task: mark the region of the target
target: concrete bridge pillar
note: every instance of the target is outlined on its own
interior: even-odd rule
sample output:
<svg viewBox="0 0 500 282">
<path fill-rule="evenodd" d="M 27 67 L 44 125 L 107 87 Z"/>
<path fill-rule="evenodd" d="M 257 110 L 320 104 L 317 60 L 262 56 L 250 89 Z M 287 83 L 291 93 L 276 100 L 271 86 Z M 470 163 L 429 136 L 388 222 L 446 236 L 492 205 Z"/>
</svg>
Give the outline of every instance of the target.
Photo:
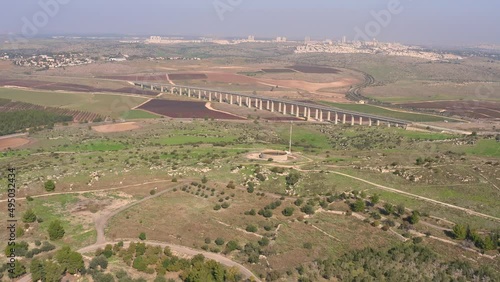
<svg viewBox="0 0 500 282">
<path fill-rule="evenodd" d="M 164 91 L 164 87 L 162 85 L 160 91 L 161 92 L 163 93 Z"/>
<path fill-rule="evenodd" d="M 267 100 L 267 105 L 266 109 L 269 110 L 270 110 L 270 102 L 271 101 Z"/>
<path fill-rule="evenodd" d="M 343 114 L 343 122 L 341 123 L 346 124 L 346 114 Z"/>
<path fill-rule="evenodd" d="M 272 100 L 271 103 L 271 112 L 274 112 L 275 110 L 274 106 L 274 102 Z"/>
<path fill-rule="evenodd" d="M 363 125 L 363 117 L 360 116 L 359 119 L 359 124 L 362 125 Z"/>
<path fill-rule="evenodd" d="M 210 99 L 208 99 L 211 103 L 212 99 L 212 92 L 209 91 L 208 94 L 208 98 Z"/>
<path fill-rule="evenodd" d="M 286 104 L 283 104 L 283 115 L 287 115 L 287 108 Z"/>
<path fill-rule="evenodd" d="M 255 102 L 254 106 L 255 108 L 259 108 L 259 99 L 257 98 L 255 98 Z"/>
<path fill-rule="evenodd" d="M 368 121 L 369 123 L 370 128 L 372 125 L 372 120 L 370 117 Z"/>
<path fill-rule="evenodd" d="M 331 113 L 329 110 L 327 113 L 327 121 L 330 122 L 331 120 Z"/>
<path fill-rule="evenodd" d="M 198 93 L 198 98 L 200 101 L 202 97 L 201 93 L 201 90 L 199 90 Z"/>
<path fill-rule="evenodd" d="M 262 110 L 263 110 L 263 100 L 261 99 L 259 99 L 259 109 Z"/>
<path fill-rule="evenodd" d="M 294 106 L 292 103 L 290 106 L 290 114 L 292 115 L 296 114 L 294 112 Z"/>
<path fill-rule="evenodd" d="M 334 123 L 336 126 L 338 123 L 338 114 L 339 113 L 335 112 Z"/>
<path fill-rule="evenodd" d="M 319 112 L 319 121 L 322 122 L 323 122 L 323 112 L 321 109 Z"/>
<path fill-rule="evenodd" d="M 311 118 L 311 109 L 309 108 L 307 108 L 307 119 L 310 120 Z"/>
<path fill-rule="evenodd" d="M 187 92 L 188 97 L 191 97 L 191 89 L 189 88 L 188 87 Z"/>
<path fill-rule="evenodd" d="M 355 119 L 353 115 L 351 115 L 351 125 L 354 126 L 355 124 Z"/>
<path fill-rule="evenodd" d="M 243 97 L 239 96 L 237 97 L 239 106 L 242 107 L 242 98 Z"/>
<path fill-rule="evenodd" d="M 251 98 L 247 98 L 247 104 L 248 108 L 251 108 Z"/>
<path fill-rule="evenodd" d="M 319 112 L 318 114 L 319 110 L 317 109 L 315 109 L 315 119 L 318 120 L 319 120 Z"/>
<path fill-rule="evenodd" d="M 150 87 L 150 90 L 154 90 L 154 86 L 152 84 Z"/>
<path fill-rule="evenodd" d="M 391 126 L 390 121 L 388 124 L 388 128 L 392 127 Z"/>
<path fill-rule="evenodd" d="M 299 106 L 296 106 L 295 116 L 298 118 L 300 117 L 300 110 Z"/>
<path fill-rule="evenodd" d="M 233 103 L 233 95 L 230 95 L 229 103 L 232 105 Z"/>
<path fill-rule="evenodd" d="M 380 126 L 380 120 L 377 120 L 376 123 L 377 126 Z"/>
<path fill-rule="evenodd" d="M 278 112 L 280 112 L 281 114 L 282 110 L 282 104 L 280 101 L 278 104 Z"/>
</svg>

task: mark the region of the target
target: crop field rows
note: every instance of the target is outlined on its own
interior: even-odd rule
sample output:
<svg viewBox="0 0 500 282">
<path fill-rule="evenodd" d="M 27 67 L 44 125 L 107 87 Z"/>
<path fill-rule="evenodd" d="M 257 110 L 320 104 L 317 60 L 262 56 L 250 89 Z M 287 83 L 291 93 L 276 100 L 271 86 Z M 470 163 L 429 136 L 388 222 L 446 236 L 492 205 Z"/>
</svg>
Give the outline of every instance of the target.
<svg viewBox="0 0 500 282">
<path fill-rule="evenodd" d="M 28 103 L 11 101 L 6 103 L 2 103 L 0 106 L 0 112 L 10 112 L 25 111 L 32 110 L 45 111 L 66 116 L 71 116 L 74 122 L 92 122 L 98 119 L 103 119 L 99 114 L 88 112 L 52 107 L 47 107 Z"/>
</svg>

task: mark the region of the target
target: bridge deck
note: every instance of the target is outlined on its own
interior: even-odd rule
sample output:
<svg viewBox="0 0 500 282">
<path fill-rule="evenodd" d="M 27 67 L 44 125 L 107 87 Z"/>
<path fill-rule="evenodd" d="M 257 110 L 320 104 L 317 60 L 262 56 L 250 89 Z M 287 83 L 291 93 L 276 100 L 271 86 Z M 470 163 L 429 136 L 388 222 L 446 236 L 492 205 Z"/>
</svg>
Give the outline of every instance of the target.
<svg viewBox="0 0 500 282">
<path fill-rule="evenodd" d="M 147 82 L 136 82 L 133 84 L 140 86 L 160 88 L 163 87 L 169 90 L 174 89 L 187 89 L 199 91 L 215 92 L 223 94 L 232 95 L 255 99 L 260 99 L 264 101 L 269 101 L 303 107 L 307 107 L 316 110 L 316 109 L 328 112 L 335 112 L 340 114 L 344 114 L 358 117 L 369 118 L 369 119 L 401 125 L 407 125 L 411 123 L 411 122 L 404 120 L 391 118 L 370 114 L 353 111 L 346 110 L 334 107 L 302 102 L 280 98 L 269 97 L 257 95 L 233 92 L 215 89 L 195 87 L 189 86 L 179 85 L 163 84 Z"/>
</svg>

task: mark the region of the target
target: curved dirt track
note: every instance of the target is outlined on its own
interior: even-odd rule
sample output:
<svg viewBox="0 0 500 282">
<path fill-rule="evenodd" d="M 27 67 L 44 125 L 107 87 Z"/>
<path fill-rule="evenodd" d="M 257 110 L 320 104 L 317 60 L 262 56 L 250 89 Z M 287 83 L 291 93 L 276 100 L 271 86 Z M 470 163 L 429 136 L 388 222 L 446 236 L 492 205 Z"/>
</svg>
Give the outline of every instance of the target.
<svg viewBox="0 0 500 282">
<path fill-rule="evenodd" d="M 455 209 L 463 211 L 468 214 L 469 214 L 489 219 L 500 222 L 500 218 L 485 214 L 474 211 L 469 209 L 454 205 L 435 200 L 425 197 L 417 195 L 407 192 L 381 185 L 353 176 L 339 172 L 332 171 L 332 173 L 343 176 L 363 182 L 374 186 L 383 190 L 384 190 L 404 195 L 436 204 Z"/>
<path fill-rule="evenodd" d="M 106 244 L 112 244 L 116 242 L 106 240 L 105 235 L 105 229 L 109 220 L 117 214 L 126 210 L 131 207 L 171 191 L 175 188 L 179 188 L 186 183 L 181 183 L 181 184 L 171 187 L 155 194 L 134 202 L 128 204 L 115 210 L 104 213 L 98 214 L 94 221 L 97 235 L 96 243 L 79 249 L 78 252 L 83 254 L 97 250 L 106 246 Z M 237 267 L 246 280 L 252 277 L 256 281 L 260 281 L 248 268 L 222 255 L 218 254 L 194 249 L 184 246 L 162 242 L 150 241 L 144 241 L 145 243 L 156 246 L 167 247 L 167 246 L 173 251 L 177 253 L 189 256 L 193 256 L 198 254 L 202 254 L 207 258 L 218 262 L 229 267 Z M 157 181 L 140 184 L 129 185 L 121 187 L 98 190 L 62 193 L 45 194 L 32 197 L 45 197 L 54 195 L 69 194 L 80 194 L 90 192 L 109 191 L 155 183 L 167 182 L 167 180 Z M 30 273 L 17 280 L 19 282 L 28 282 L 32 281 Z M 121 238 L 127 244 L 136 240 L 128 238 Z"/>
<path fill-rule="evenodd" d="M 97 234 L 96 243 L 92 245 L 79 249 L 78 252 L 82 253 L 86 253 L 94 251 L 99 248 L 101 248 L 110 243 L 116 243 L 111 241 L 107 241 L 105 237 L 105 229 L 109 220 L 115 215 L 143 202 L 162 195 L 173 190 L 173 189 L 182 187 L 185 183 L 180 184 L 169 188 L 150 196 L 148 196 L 138 201 L 133 202 L 113 211 L 100 214 L 98 216 L 95 220 L 95 226 Z M 184 246 L 162 242 L 148 241 L 144 241 L 151 245 L 166 247 L 167 246 L 173 250 L 174 252 L 190 256 L 201 254 L 208 258 L 216 261 L 226 266 L 232 267 L 234 266 L 238 268 L 245 278 L 255 277 L 256 281 L 260 281 L 256 277 L 251 271 L 242 265 L 222 255 L 214 253 L 197 250 Z M 127 238 L 120 238 L 123 240 L 127 240 L 127 244 L 135 240 Z"/>
<path fill-rule="evenodd" d="M 169 247 L 173 252 L 185 255 L 192 256 L 202 254 L 205 258 L 213 260 L 218 262 L 228 267 L 237 267 L 243 276 L 248 280 L 251 276 L 257 281 L 259 281 L 252 272 L 242 265 L 222 255 L 214 253 L 202 251 L 179 245 L 162 242 L 152 241 L 140 241 L 149 245 L 156 246 L 165 247 Z M 108 244 L 117 243 L 116 242 L 105 242 L 101 244 L 95 244 L 81 249 L 77 251 L 83 254 L 84 253 L 92 252 L 100 248 L 104 248 Z M 124 247 L 128 246 L 132 242 L 137 242 L 137 240 L 124 238 Z"/>
</svg>

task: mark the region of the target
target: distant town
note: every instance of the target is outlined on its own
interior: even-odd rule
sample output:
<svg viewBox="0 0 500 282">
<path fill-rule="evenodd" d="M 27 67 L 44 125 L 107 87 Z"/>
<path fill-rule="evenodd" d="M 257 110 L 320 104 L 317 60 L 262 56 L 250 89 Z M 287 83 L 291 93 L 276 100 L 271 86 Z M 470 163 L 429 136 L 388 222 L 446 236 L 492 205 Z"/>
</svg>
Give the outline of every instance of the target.
<svg viewBox="0 0 500 282">
<path fill-rule="evenodd" d="M 392 56 L 414 57 L 434 61 L 450 61 L 463 59 L 462 57 L 453 54 L 430 52 L 432 51 L 424 51 L 421 47 L 408 46 L 397 43 L 382 43 L 375 41 L 369 42 L 348 42 L 344 41 L 339 43 L 333 43 L 332 41 L 317 43 L 308 43 L 302 46 L 298 46 L 295 51 L 295 53 L 323 53 L 346 54 L 382 54 Z"/>
<path fill-rule="evenodd" d="M 423 59 L 431 61 L 441 61 L 448 62 L 462 60 L 465 56 L 474 55 L 465 53 L 461 54 L 453 54 L 443 51 L 428 50 L 417 46 L 410 46 L 399 43 L 389 43 L 379 42 L 375 39 L 369 42 L 353 41 L 348 41 L 345 36 L 338 40 L 333 40 L 313 41 L 310 37 L 306 37 L 304 41 L 292 41 L 282 35 L 272 39 L 256 39 L 255 36 L 251 35 L 246 38 L 236 39 L 217 39 L 205 37 L 190 39 L 182 37 L 170 37 L 152 36 L 146 39 L 122 40 L 118 41 L 123 44 L 185 44 L 208 43 L 224 45 L 232 45 L 248 43 L 273 43 L 280 44 L 289 43 L 285 46 L 297 54 L 314 53 L 349 54 L 380 54 L 392 56 L 411 57 Z M 31 54 L 33 55 L 4 53 L 0 57 L 1 60 L 11 60 L 16 66 L 27 67 L 34 67 L 41 70 L 67 67 L 91 64 L 99 60 L 114 62 L 122 62 L 131 59 L 128 55 L 119 54 L 117 55 L 109 55 L 102 57 L 93 57 L 80 53 L 40 54 Z M 146 59 L 152 61 L 177 60 L 202 60 L 198 57 L 147 57 Z M 58 40 L 60 37 L 53 37 Z"/>
<path fill-rule="evenodd" d="M 297 46 L 294 52 L 298 54 L 309 53 L 322 53 L 345 54 L 381 54 L 393 56 L 415 57 L 432 61 L 450 61 L 464 59 L 460 56 L 452 54 L 427 51 L 420 47 L 412 46 L 408 46 L 398 43 L 384 43 L 374 40 L 370 42 L 352 41 L 347 41 L 345 35 L 341 40 L 337 41 L 330 40 L 318 41 L 312 41 L 309 36 L 305 38 L 303 45 Z M 302 43 L 298 41 L 289 41 L 287 37 L 279 36 L 274 39 L 265 39 L 257 40 L 252 34 L 245 39 L 233 39 L 235 40 L 203 38 L 192 40 L 179 37 L 168 37 L 152 36 L 144 42 L 147 44 L 169 44 L 192 43 L 211 43 L 225 45 L 231 44 L 252 43 Z"/>
<path fill-rule="evenodd" d="M 95 63 L 97 61 L 102 60 L 112 62 L 123 62 L 130 59 L 129 55 L 120 54 L 111 56 L 99 57 L 91 57 L 81 53 L 73 54 L 75 53 L 49 54 L 24 55 L 4 53 L 0 55 L 0 60 L 11 60 L 14 65 L 22 67 L 34 67 L 43 70 L 68 67 L 84 65 Z M 190 58 L 186 57 L 148 57 L 147 60 L 152 61 L 177 60 L 201 60 L 201 58 L 195 57 Z"/>
<path fill-rule="evenodd" d="M 66 54 L 46 55 L 46 54 L 27 56 L 21 56 L 23 55 L 13 56 L 8 54 L 4 54 L 1 59 L 12 59 L 13 63 L 18 66 L 29 67 L 37 67 L 42 69 L 46 69 L 75 66 L 90 64 L 95 61 L 91 58 L 87 57 L 80 53 L 78 54 Z"/>
</svg>

